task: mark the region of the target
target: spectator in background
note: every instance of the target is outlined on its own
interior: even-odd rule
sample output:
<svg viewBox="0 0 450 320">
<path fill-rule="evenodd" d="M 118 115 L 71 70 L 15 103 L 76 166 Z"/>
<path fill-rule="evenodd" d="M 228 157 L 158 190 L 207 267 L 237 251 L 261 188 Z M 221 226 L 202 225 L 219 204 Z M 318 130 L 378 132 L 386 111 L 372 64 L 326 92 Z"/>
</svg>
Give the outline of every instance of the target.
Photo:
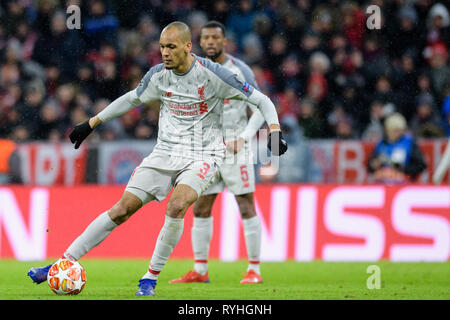
<svg viewBox="0 0 450 320">
<path fill-rule="evenodd" d="M 437 42 L 431 46 L 431 52 L 429 60 L 429 63 L 431 67 L 431 76 L 433 88 L 436 94 L 440 94 L 446 84 L 450 84 L 450 68 L 447 63 L 448 61 L 448 49 L 446 45 L 441 42 Z"/>
<path fill-rule="evenodd" d="M 3 64 L 0 67 L 0 86 L 3 87 L 7 87 L 14 84 L 18 83 L 21 77 L 21 71 L 19 65 L 17 62 L 9 63 L 8 62 Z"/>
<path fill-rule="evenodd" d="M 391 103 L 386 105 L 380 101 L 374 100 L 370 105 L 370 122 L 364 130 L 362 134 L 362 139 L 367 141 L 376 142 L 380 141 L 384 135 L 384 129 L 383 122 L 386 117 L 392 113 L 393 113 L 394 107 Z"/>
<path fill-rule="evenodd" d="M 284 36 L 280 34 L 276 34 L 271 38 L 270 43 L 267 54 L 267 60 L 266 64 L 269 69 L 273 72 L 278 73 L 278 69 L 284 59 L 288 55 L 287 46 L 287 41 Z M 280 85 L 275 89 L 279 90 L 283 86 Z"/>
<path fill-rule="evenodd" d="M 8 138 L 10 138 L 15 141 L 15 142 L 20 143 L 26 142 L 30 140 L 31 136 L 30 130 L 28 128 L 21 124 L 18 125 L 12 128 L 12 131 Z"/>
<path fill-rule="evenodd" d="M 136 32 L 130 31 L 123 34 L 123 40 L 124 46 L 121 51 L 123 57 L 121 61 L 121 65 L 120 76 L 126 80 L 129 76 L 130 69 L 133 66 L 145 67 L 147 64 L 147 59 L 146 48 L 153 40 L 146 43 L 142 43 L 142 37 Z"/>
<path fill-rule="evenodd" d="M 16 108 L 12 108 L 8 109 L 2 109 L 5 110 L 0 115 L 2 116 L 0 126 L 0 136 L 3 137 L 11 137 L 13 131 L 15 127 L 18 127 L 21 123 L 21 115 L 20 111 Z"/>
<path fill-rule="evenodd" d="M 6 13 L 3 18 L 3 24 L 5 28 L 6 33 L 10 34 L 14 33 L 18 26 L 21 22 L 22 21 L 26 20 L 26 13 L 25 8 L 18 2 L 20 1 L 5 1 L 6 11 Z"/>
<path fill-rule="evenodd" d="M 267 15 L 263 13 L 260 13 L 255 17 L 254 22 L 254 32 L 260 40 L 263 48 L 266 49 L 270 47 L 270 42 L 273 31 L 274 26 L 271 20 Z M 228 47 L 227 50 L 228 52 Z"/>
<path fill-rule="evenodd" d="M 328 84 L 326 79 L 323 75 L 316 73 L 315 74 L 311 74 L 308 78 L 306 86 L 306 95 L 311 99 L 318 105 L 322 104 L 327 95 L 328 89 Z"/>
<path fill-rule="evenodd" d="M 136 126 L 134 132 L 134 137 L 139 140 L 144 140 L 148 139 L 152 136 L 153 132 L 152 128 L 144 121 L 139 121 Z"/>
<path fill-rule="evenodd" d="M 400 58 L 406 51 L 410 51 L 418 53 L 418 41 L 417 37 L 421 35 L 418 32 L 418 15 L 416 10 L 413 6 L 405 5 L 399 9 L 397 15 L 399 20 L 397 29 L 391 28 L 393 31 L 389 38 L 390 42 L 390 46 L 388 48 L 391 57 Z"/>
<path fill-rule="evenodd" d="M 381 77 L 389 74 L 391 70 L 391 64 L 387 52 L 386 45 L 381 43 L 379 37 L 376 33 L 375 35 L 369 35 L 364 39 L 363 44 L 362 50 L 361 50 L 364 62 L 361 68 L 367 82 L 371 82 L 375 81 Z"/>
<path fill-rule="evenodd" d="M 113 101 L 115 97 L 119 96 L 122 89 L 122 85 L 119 76 L 116 63 L 110 61 L 106 61 L 102 66 L 97 75 L 97 82 L 96 91 L 99 96 Z"/>
<path fill-rule="evenodd" d="M 45 69 L 45 75 L 44 79 L 45 83 L 45 88 L 48 96 L 54 97 L 56 93 L 57 88 L 61 85 L 61 71 L 57 65 L 49 64 Z"/>
<path fill-rule="evenodd" d="M 418 97 L 416 111 L 410 123 L 410 127 L 415 137 L 420 138 L 439 138 L 445 136 L 445 133 L 441 125 L 441 118 L 438 113 L 436 109 L 434 101 L 432 95 L 428 94 L 423 94 Z"/>
<path fill-rule="evenodd" d="M 309 70 L 311 74 L 319 74 L 323 76 L 325 76 L 328 72 L 330 68 L 330 60 L 327 55 L 326 56 L 323 52 L 317 51 L 310 56 L 309 63 Z"/>
<path fill-rule="evenodd" d="M 344 117 L 339 118 L 335 128 L 335 135 L 336 139 L 342 140 L 355 139 L 357 138 L 357 134 L 355 129 L 354 128 L 354 122 L 353 118 L 347 115 L 342 116 Z"/>
<path fill-rule="evenodd" d="M 38 31 L 41 35 L 48 36 L 51 34 L 51 17 L 53 12 L 57 9 L 58 5 L 58 0 L 40 0 L 36 2 L 36 18 L 33 22 L 33 29 Z"/>
<path fill-rule="evenodd" d="M 121 120 L 121 124 L 123 128 L 124 132 L 124 138 L 128 139 L 132 139 L 135 135 L 135 128 L 139 120 L 140 116 L 139 111 L 136 110 L 138 109 L 133 109 L 123 115 L 120 120 Z"/>
<path fill-rule="evenodd" d="M 416 86 L 417 78 L 417 74 L 415 62 L 415 55 L 411 52 L 405 52 L 401 57 L 399 66 L 394 67 L 393 74 L 393 78 L 394 88 L 399 98 L 395 99 L 399 104 L 397 109 L 403 114 L 408 115 L 410 112 L 410 106 L 415 103 L 414 98 L 417 92 Z M 411 118 L 407 116 L 408 119 Z"/>
<path fill-rule="evenodd" d="M 160 30 L 159 26 L 157 24 L 152 17 L 147 15 L 143 15 L 140 19 L 138 27 L 139 35 L 140 40 L 142 41 L 145 47 L 150 43 L 155 40 L 159 40 Z"/>
<path fill-rule="evenodd" d="M 294 115 L 297 119 L 300 115 L 300 100 L 297 93 L 298 91 L 295 85 L 290 85 L 292 86 L 287 86 L 285 90 L 281 93 L 274 96 L 274 101 L 280 118 L 282 118 L 286 115 Z"/>
<path fill-rule="evenodd" d="M 342 87 L 342 91 L 341 96 L 337 96 L 339 97 L 334 100 L 340 100 L 342 104 L 343 109 L 346 114 L 353 116 L 356 121 L 358 121 L 359 126 L 355 125 L 355 130 L 361 130 L 360 126 L 362 125 L 361 121 L 367 112 L 364 102 L 363 98 L 358 90 L 357 83 L 352 80 L 348 80 Z"/>
<path fill-rule="evenodd" d="M 91 100 L 95 100 L 98 95 L 96 88 L 96 81 L 94 73 L 94 66 L 90 63 L 84 63 L 79 66 L 77 73 L 77 82 L 76 80 L 77 90 L 84 92 L 89 96 Z"/>
<path fill-rule="evenodd" d="M 255 75 L 255 79 L 258 84 L 260 89 L 264 93 L 270 94 L 270 92 L 275 92 L 274 87 L 275 89 L 275 80 L 274 76 L 272 72 L 269 68 L 262 68 L 261 65 L 252 65 L 251 68 Z"/>
<path fill-rule="evenodd" d="M 68 114 L 73 108 L 75 105 L 75 86 L 73 83 L 69 82 L 68 83 L 64 83 L 59 86 L 58 88 L 55 96 L 58 101 L 59 104 L 64 113 Z"/>
<path fill-rule="evenodd" d="M 300 88 L 300 78 L 302 67 L 295 54 L 288 55 L 283 60 L 276 73 L 275 72 L 276 81 L 281 88 L 294 87 L 298 92 Z"/>
<path fill-rule="evenodd" d="M 300 49 L 298 53 L 299 57 L 301 61 L 308 61 L 311 55 L 316 51 L 321 49 L 322 41 L 320 36 L 315 31 L 311 30 L 307 30 L 302 36 L 300 44 Z"/>
<path fill-rule="evenodd" d="M 288 8 L 283 10 L 280 14 L 281 18 L 283 22 L 283 33 L 286 37 L 287 41 L 287 46 L 289 51 L 296 51 L 300 45 L 300 39 L 299 35 L 302 34 L 304 26 L 304 18 L 302 12 L 293 8 Z"/>
<path fill-rule="evenodd" d="M 4 87 L 2 91 L 0 86 L 0 124 L 2 124 L 2 118 L 7 115 L 7 114 L 12 108 L 18 104 L 21 99 L 23 92 L 21 86 L 17 83 L 13 83 Z M 1 127 L 0 130 L 1 132 Z"/>
<path fill-rule="evenodd" d="M 28 136 L 34 135 L 38 135 L 38 128 L 40 116 L 40 112 L 44 98 L 45 98 L 46 94 L 44 85 L 42 81 L 38 79 L 36 79 L 27 84 L 25 91 L 25 96 L 24 103 L 18 106 L 19 111 L 21 116 L 20 121 L 20 125 L 24 126 L 28 132 Z"/>
<path fill-rule="evenodd" d="M 369 173 L 373 175 L 374 181 L 378 183 L 406 183 L 411 181 L 415 181 L 419 174 L 425 170 L 426 164 L 421 150 L 411 136 L 406 133 L 407 125 L 405 118 L 400 113 L 394 113 L 386 118 L 384 126 L 385 128 L 385 136 L 382 140 L 378 142 L 374 150 L 369 159 L 368 166 Z"/>
<path fill-rule="evenodd" d="M 250 65 L 259 63 L 262 61 L 262 57 L 264 53 L 262 44 L 259 37 L 254 33 L 250 33 L 244 37 L 242 41 L 243 50 L 242 51 L 242 60 L 246 62 L 246 63 Z"/>
<path fill-rule="evenodd" d="M 316 5 L 312 5 L 313 9 L 310 19 L 313 30 L 320 33 L 328 33 L 329 30 L 336 30 L 336 27 L 342 25 L 342 16 L 341 11 L 338 5 L 340 1 L 334 1 L 329 0 L 327 1 L 322 1 Z M 305 12 L 303 7 L 301 12 Z"/>
<path fill-rule="evenodd" d="M 225 0 L 219 0 L 213 2 L 212 5 L 211 20 L 214 20 L 218 21 L 223 22 L 223 23 L 227 21 L 229 16 L 229 3 Z M 210 3 L 208 0 L 208 5 L 210 5 Z"/>
<path fill-rule="evenodd" d="M 356 131 L 354 127 L 354 120 L 351 115 L 346 112 L 342 104 L 338 102 L 334 106 L 332 111 L 329 115 L 327 120 L 328 122 L 330 137 L 338 139 L 356 139 L 357 135 L 356 136 Z"/>
<path fill-rule="evenodd" d="M 366 17 L 363 11 L 356 2 L 346 1 L 340 7 L 342 16 L 343 30 L 345 36 L 348 40 L 355 48 L 360 49 L 362 45 L 362 40 L 366 27 L 365 23 L 366 21 Z"/>
<path fill-rule="evenodd" d="M 61 140 L 62 136 L 60 117 L 60 111 L 59 106 L 55 100 L 51 99 L 45 101 L 40 111 L 40 116 L 37 133 L 41 139 L 52 140 L 53 142 Z"/>
<path fill-rule="evenodd" d="M 418 75 L 417 80 L 417 87 L 416 85 L 417 91 L 417 96 L 424 93 L 428 93 L 433 94 L 432 82 L 430 73 L 428 70 L 424 70 Z"/>
<path fill-rule="evenodd" d="M 303 98 L 300 103 L 300 115 L 298 119 L 298 122 L 304 133 L 304 136 L 309 139 L 322 138 L 324 133 L 323 128 L 324 128 L 321 120 L 318 115 L 317 108 L 313 100 L 308 98 Z"/>
<path fill-rule="evenodd" d="M 77 124 L 81 123 L 87 119 L 88 117 L 85 110 L 81 107 L 77 106 L 71 111 L 70 116 L 71 123 L 71 127 L 73 127 Z"/>
<path fill-rule="evenodd" d="M 431 8 L 428 14 L 427 21 L 427 33 L 426 37 L 429 44 L 432 44 L 440 42 L 445 43 L 450 43 L 450 18 L 449 13 L 447 9 L 444 5 L 440 3 L 435 3 Z"/>
<path fill-rule="evenodd" d="M 23 20 L 18 23 L 14 36 L 14 39 L 17 39 L 20 47 L 21 57 L 23 61 L 28 61 L 31 59 L 36 41 L 37 41 L 38 37 L 37 33 L 33 30 L 32 30 L 30 26 L 26 20 Z"/>
<path fill-rule="evenodd" d="M 375 91 L 373 95 L 373 99 L 379 100 L 386 104 L 388 103 L 392 103 L 397 106 L 396 102 L 396 96 L 394 91 L 393 91 L 390 77 L 386 75 L 381 75 L 377 80 L 375 86 Z"/>
</svg>

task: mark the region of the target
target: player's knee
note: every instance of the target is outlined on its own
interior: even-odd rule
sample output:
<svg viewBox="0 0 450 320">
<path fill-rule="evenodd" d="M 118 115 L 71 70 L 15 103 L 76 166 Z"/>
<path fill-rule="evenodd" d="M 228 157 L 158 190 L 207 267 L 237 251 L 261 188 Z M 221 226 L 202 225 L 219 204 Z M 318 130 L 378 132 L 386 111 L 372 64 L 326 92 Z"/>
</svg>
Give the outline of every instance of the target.
<svg viewBox="0 0 450 320">
<path fill-rule="evenodd" d="M 239 206 L 240 211 L 242 219 L 248 219 L 253 217 L 256 216 L 256 212 L 254 206 L 250 203 L 240 203 Z"/>
<path fill-rule="evenodd" d="M 183 218 L 185 213 L 188 208 L 190 204 L 186 201 L 183 199 L 171 199 L 168 204 L 167 209 L 167 215 L 172 218 Z"/>
<path fill-rule="evenodd" d="M 207 205 L 203 205 L 199 204 L 196 203 L 194 206 L 194 216 L 198 218 L 207 218 L 211 216 L 211 207 Z"/>
<path fill-rule="evenodd" d="M 133 208 L 121 201 L 120 201 L 110 209 L 109 214 L 112 220 L 117 224 L 121 224 L 127 220 L 134 212 Z"/>
</svg>

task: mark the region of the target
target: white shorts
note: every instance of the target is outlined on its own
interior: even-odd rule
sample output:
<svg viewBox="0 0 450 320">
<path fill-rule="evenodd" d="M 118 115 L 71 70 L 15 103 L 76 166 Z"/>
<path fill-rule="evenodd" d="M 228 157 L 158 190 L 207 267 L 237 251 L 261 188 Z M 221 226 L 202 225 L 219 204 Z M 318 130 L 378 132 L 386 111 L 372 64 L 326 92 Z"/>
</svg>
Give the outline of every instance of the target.
<svg viewBox="0 0 450 320">
<path fill-rule="evenodd" d="M 241 195 L 255 192 L 255 173 L 253 164 L 223 164 L 219 169 L 213 182 L 208 188 L 202 195 L 216 194 L 224 191 L 225 185 L 229 191 L 235 195 Z"/>
<path fill-rule="evenodd" d="M 218 171 L 218 165 L 212 160 L 201 160 L 183 159 L 183 165 L 179 168 L 167 168 L 167 165 L 170 161 L 170 156 L 162 157 L 160 155 L 153 157 L 150 155 L 135 169 L 124 191 L 132 193 L 142 200 L 143 205 L 153 200 L 160 202 L 165 199 L 173 187 L 180 184 L 186 184 L 195 190 L 199 197 L 211 184 Z M 150 157 L 157 161 L 148 161 Z M 162 165 L 154 165 L 158 163 Z"/>
</svg>

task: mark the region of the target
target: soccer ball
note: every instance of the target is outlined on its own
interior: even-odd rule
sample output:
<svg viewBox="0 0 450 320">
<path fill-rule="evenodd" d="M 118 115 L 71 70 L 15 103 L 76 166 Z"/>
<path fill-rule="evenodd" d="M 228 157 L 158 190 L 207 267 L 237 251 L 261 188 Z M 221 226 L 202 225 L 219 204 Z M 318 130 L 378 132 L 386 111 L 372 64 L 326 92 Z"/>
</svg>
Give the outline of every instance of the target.
<svg viewBox="0 0 450 320">
<path fill-rule="evenodd" d="M 86 273 L 84 269 L 79 262 L 71 260 L 61 258 L 54 263 L 49 270 L 47 279 L 49 286 L 54 293 L 60 295 L 76 295 L 80 293 L 83 289 L 86 283 Z"/>
</svg>

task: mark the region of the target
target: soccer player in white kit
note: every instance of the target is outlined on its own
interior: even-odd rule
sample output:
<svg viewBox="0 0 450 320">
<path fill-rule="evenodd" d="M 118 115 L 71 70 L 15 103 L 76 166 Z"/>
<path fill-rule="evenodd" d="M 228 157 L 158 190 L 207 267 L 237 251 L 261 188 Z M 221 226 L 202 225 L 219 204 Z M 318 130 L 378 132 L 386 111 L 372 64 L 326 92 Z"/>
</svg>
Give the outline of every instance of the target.
<svg viewBox="0 0 450 320">
<path fill-rule="evenodd" d="M 233 73 L 217 64 L 192 54 L 191 32 L 188 26 L 181 22 L 173 22 L 164 28 L 160 36 L 160 47 L 163 63 L 152 67 L 144 77 L 138 87 L 115 100 L 97 115 L 85 122 L 76 126 L 70 135 L 70 139 L 77 149 L 97 125 L 127 112 L 138 105 L 154 100 L 161 101 L 158 138 L 157 143 L 152 152 L 134 171 L 120 200 L 109 210 L 99 215 L 69 247 L 62 256 L 68 259 L 78 260 L 93 248 L 102 242 L 115 228 L 126 221 L 141 207 L 152 200 L 162 201 L 173 188 L 166 210 L 165 221 L 158 237 L 148 270 L 139 281 L 137 296 L 153 296 L 158 276 L 180 238 L 183 230 L 185 212 L 208 187 L 222 162 L 225 154 L 222 131 L 223 99 L 239 99 L 246 100 L 258 107 L 269 125 L 270 131 L 268 147 L 274 155 L 282 155 L 287 149 L 287 145 L 282 136 L 275 108 L 270 99 L 249 85 L 237 79 Z M 31 268 L 28 273 L 33 282 L 40 283 L 46 281 L 48 269 L 52 265 L 40 268 Z"/>
<path fill-rule="evenodd" d="M 258 109 L 245 101 L 239 100 L 226 100 L 224 107 L 223 128 L 227 150 L 224 164 L 220 165 L 218 175 L 213 183 L 194 204 L 194 219 L 191 233 L 194 256 L 194 269 L 177 279 L 171 280 L 170 283 L 209 282 L 208 267 L 208 260 L 209 248 L 213 230 L 212 208 L 218 193 L 223 192 L 226 184 L 228 191 L 234 194 L 243 220 L 244 234 L 249 262 L 247 273 L 241 281 L 242 284 L 261 283 L 260 267 L 261 226 L 260 219 L 257 215 L 254 204 L 253 193 L 255 189 L 255 177 L 253 161 L 249 144 L 258 130 L 264 124 L 264 119 Z M 252 70 L 244 62 L 230 55 L 225 52 L 226 40 L 224 25 L 216 21 L 210 21 L 201 28 L 200 45 L 203 51 L 209 59 L 220 64 L 236 74 L 238 78 L 258 89 Z M 249 120 L 247 114 L 247 106 L 253 111 Z"/>
</svg>

